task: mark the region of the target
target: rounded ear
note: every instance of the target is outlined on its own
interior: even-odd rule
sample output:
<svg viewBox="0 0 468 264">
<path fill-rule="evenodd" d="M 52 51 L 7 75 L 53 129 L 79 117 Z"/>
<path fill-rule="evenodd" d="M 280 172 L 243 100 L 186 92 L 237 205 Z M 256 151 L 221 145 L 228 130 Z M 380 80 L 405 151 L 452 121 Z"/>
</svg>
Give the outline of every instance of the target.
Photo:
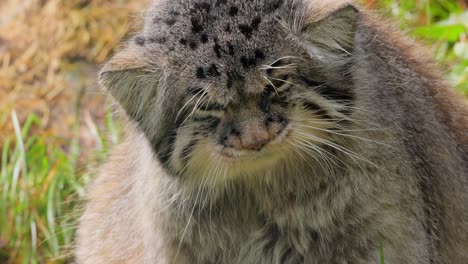
<svg viewBox="0 0 468 264">
<path fill-rule="evenodd" d="M 135 120 L 139 120 L 141 113 L 145 113 L 147 109 L 156 98 L 159 75 L 155 67 L 148 62 L 142 48 L 134 45 L 130 45 L 115 55 L 104 65 L 99 74 L 99 82 L 123 108 L 130 117 Z"/>
<path fill-rule="evenodd" d="M 318 20 L 307 23 L 301 30 L 302 36 L 306 43 L 306 49 L 311 56 L 332 64 L 341 63 L 339 61 L 350 57 L 353 52 L 355 45 L 355 39 L 360 13 L 358 9 L 353 4 L 348 4 L 343 6 L 339 6 L 336 10 L 330 12 L 326 15 Z"/>
</svg>

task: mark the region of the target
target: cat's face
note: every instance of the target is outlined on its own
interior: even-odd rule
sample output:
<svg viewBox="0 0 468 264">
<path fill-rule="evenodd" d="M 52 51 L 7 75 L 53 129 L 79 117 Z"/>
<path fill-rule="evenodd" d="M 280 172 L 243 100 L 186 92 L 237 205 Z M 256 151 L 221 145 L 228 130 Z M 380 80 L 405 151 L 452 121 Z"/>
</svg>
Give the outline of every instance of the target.
<svg viewBox="0 0 468 264">
<path fill-rule="evenodd" d="M 279 162 L 304 159 L 306 162 L 317 158 L 313 156 L 327 150 L 320 146 L 333 144 L 326 135 L 332 130 L 342 128 L 351 112 L 354 98 L 353 86 L 349 73 L 352 62 L 352 45 L 357 13 L 353 7 L 344 7 L 313 23 L 308 23 L 308 13 L 303 11 L 314 1 L 247 1 L 217 0 L 213 1 L 159 1 L 154 3 L 146 18 L 143 31 L 130 43 L 128 48 L 116 56 L 102 71 L 101 80 L 147 137 L 164 167 L 177 173 L 214 174 L 222 170 L 234 174 L 262 170 Z"/>
</svg>

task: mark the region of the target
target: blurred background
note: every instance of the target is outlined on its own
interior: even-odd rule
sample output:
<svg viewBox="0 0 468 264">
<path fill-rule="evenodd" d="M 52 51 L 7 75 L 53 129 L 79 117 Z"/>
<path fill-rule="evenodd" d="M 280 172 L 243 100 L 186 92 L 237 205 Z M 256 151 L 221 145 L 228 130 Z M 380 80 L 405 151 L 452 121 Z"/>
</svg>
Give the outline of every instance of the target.
<svg viewBox="0 0 468 264">
<path fill-rule="evenodd" d="M 147 0 L 0 0 L 0 263 L 69 263 L 76 219 L 84 193 L 84 187 L 92 177 L 91 172 L 105 157 L 109 149 L 120 141 L 120 120 L 113 115 L 113 107 L 96 83 L 96 74 L 99 67 L 111 54 L 121 40 L 128 38 L 135 29 L 131 25 L 139 21 L 141 11 Z M 363 5 L 393 20 L 410 35 L 426 44 L 444 72 L 444 76 L 462 96 L 468 96 L 468 13 L 466 0 L 361 0 Z"/>
</svg>

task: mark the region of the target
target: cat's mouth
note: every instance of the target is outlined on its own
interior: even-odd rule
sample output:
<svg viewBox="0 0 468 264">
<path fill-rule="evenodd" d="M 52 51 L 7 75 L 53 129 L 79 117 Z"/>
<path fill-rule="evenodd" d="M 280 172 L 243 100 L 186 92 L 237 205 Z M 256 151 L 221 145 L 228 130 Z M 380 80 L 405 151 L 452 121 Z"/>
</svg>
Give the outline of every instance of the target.
<svg viewBox="0 0 468 264">
<path fill-rule="evenodd" d="M 237 162 L 250 162 L 255 161 L 261 159 L 267 159 L 277 157 L 282 155 L 282 150 L 284 150 L 284 145 L 287 140 L 290 136 L 292 132 L 292 127 L 288 126 L 272 140 L 269 142 L 262 148 L 258 150 L 245 150 L 227 147 L 223 147 L 219 150 L 219 154 L 222 160 L 230 163 Z"/>
</svg>

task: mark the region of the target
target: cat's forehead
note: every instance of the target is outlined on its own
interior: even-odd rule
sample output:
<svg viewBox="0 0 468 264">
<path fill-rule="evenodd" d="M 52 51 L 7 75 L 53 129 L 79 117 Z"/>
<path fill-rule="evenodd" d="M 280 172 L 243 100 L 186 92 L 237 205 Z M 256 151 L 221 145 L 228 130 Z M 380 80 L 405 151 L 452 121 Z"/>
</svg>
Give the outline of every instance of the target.
<svg viewBox="0 0 468 264">
<path fill-rule="evenodd" d="M 284 0 L 260 0 L 250 1 L 228 0 L 206 0 L 200 1 L 168 0 L 166 1 L 156 1 L 147 16 L 145 22 L 144 36 L 140 39 L 140 43 L 161 51 L 173 61 L 180 63 L 198 79 L 213 78 L 226 79 L 226 85 L 232 85 L 229 79 L 236 75 L 241 76 L 262 64 L 278 50 L 284 50 L 284 47 L 277 47 L 283 31 L 279 25 L 279 19 L 287 8 Z"/>
</svg>

